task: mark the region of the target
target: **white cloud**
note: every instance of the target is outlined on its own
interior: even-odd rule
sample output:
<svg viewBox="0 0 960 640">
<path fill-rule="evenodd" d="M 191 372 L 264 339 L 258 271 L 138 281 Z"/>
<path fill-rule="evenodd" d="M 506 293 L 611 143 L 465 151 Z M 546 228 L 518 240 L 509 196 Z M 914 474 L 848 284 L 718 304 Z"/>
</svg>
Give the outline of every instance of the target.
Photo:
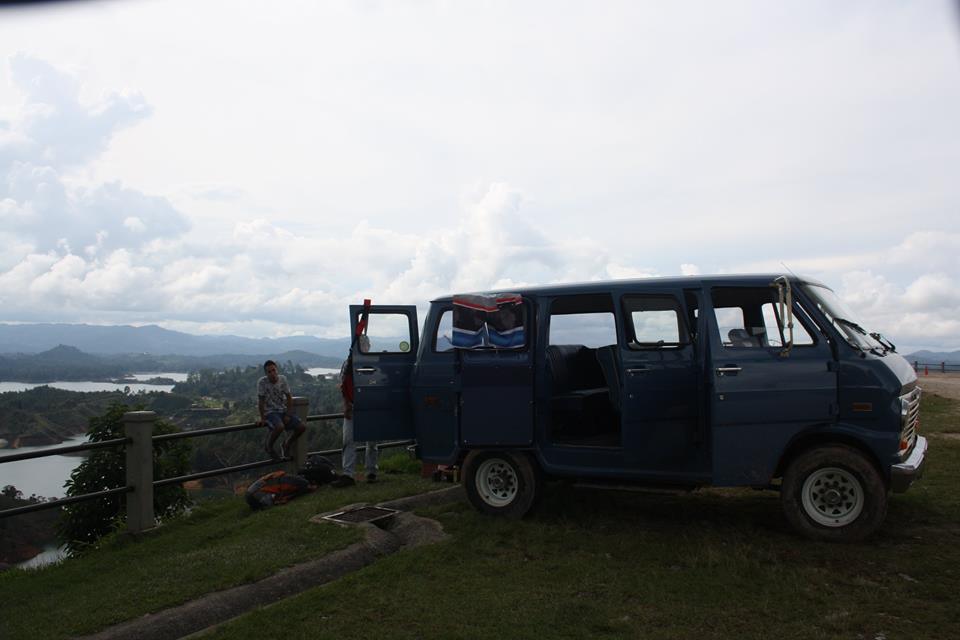
<svg viewBox="0 0 960 640">
<path fill-rule="evenodd" d="M 42 251 L 55 249 L 65 243 L 70 247 L 92 247 L 91 251 L 134 247 L 159 236 L 177 236 L 189 228 L 186 218 L 163 198 L 149 196 L 114 182 L 83 188 L 69 186 L 64 173 L 95 158 L 102 153 L 116 132 L 149 116 L 150 110 L 139 96 L 126 92 L 114 93 L 96 103 L 86 104 L 80 101 L 81 85 L 77 79 L 41 60 L 18 54 L 9 60 L 13 82 L 25 98 L 20 110 L 0 140 L 0 219 L 6 229 Z"/>
<path fill-rule="evenodd" d="M 620 1 L 593 7 L 504 3 L 451 6 L 443 4 L 288 4 L 260 14 L 215 2 L 192 7 L 189 25 L 179 20 L 175 4 L 124 3 L 20 13 L 0 25 L 5 49 L 37 51 L 9 60 L 11 85 L 0 82 L 0 297 L 4 320 L 159 322 L 171 326 L 252 334 L 343 332 L 347 304 L 371 296 L 376 302 L 419 303 L 442 293 L 559 282 L 668 275 L 793 269 L 822 278 L 900 345 L 955 346 L 956 282 L 960 273 L 960 194 L 954 168 L 960 164 L 960 65 L 946 5 L 804 6 L 785 10 L 766 3 L 652 6 Z M 220 34 L 215 50 L 208 48 L 213 28 Z M 75 33 L 92 34 L 79 50 Z"/>
<path fill-rule="evenodd" d="M 91 104 L 83 104 L 80 100 L 80 81 L 43 60 L 20 53 L 9 58 L 9 66 L 13 82 L 24 93 L 25 101 L 17 121 L 12 124 L 13 131 L 8 143 L 16 148 L 18 160 L 36 165 L 63 168 L 87 162 L 104 151 L 111 137 L 121 128 L 135 123 L 149 116 L 151 109 L 140 94 L 126 90 L 112 93 Z"/>
<path fill-rule="evenodd" d="M 123 220 L 123 226 L 133 232 L 139 234 L 144 232 L 148 229 L 140 218 L 135 216 L 129 216 Z"/>
</svg>

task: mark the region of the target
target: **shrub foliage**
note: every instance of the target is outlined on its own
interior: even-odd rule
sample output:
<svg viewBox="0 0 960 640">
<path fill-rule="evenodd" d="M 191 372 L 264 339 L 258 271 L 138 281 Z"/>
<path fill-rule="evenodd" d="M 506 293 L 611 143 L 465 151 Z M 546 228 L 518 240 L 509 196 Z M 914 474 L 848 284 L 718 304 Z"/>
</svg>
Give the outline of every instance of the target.
<svg viewBox="0 0 960 640">
<path fill-rule="evenodd" d="M 59 537 L 72 554 L 77 554 L 95 543 L 98 539 L 122 525 L 125 519 L 126 497 L 123 493 L 65 506 L 58 530 Z M 66 484 L 66 495 L 70 497 L 124 486 L 126 482 L 126 463 L 124 446 L 96 449 L 72 473 Z M 153 453 L 154 475 L 155 480 L 189 473 L 190 448 L 184 439 L 154 443 Z M 115 403 L 101 416 L 90 418 L 87 434 L 89 443 L 124 437 L 123 416 L 127 411 L 142 410 L 140 406 L 131 407 L 121 403 Z M 154 489 L 154 513 L 159 521 L 183 510 L 190 503 L 185 490 L 180 484 Z M 180 431 L 175 427 L 158 419 L 154 424 L 153 436 Z"/>
</svg>

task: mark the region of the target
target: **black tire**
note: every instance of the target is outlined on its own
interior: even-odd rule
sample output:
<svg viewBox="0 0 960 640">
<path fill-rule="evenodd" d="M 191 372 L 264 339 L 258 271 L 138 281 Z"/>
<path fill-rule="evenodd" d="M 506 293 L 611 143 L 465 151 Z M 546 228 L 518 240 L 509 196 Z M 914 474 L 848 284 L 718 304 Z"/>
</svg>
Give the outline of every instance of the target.
<svg viewBox="0 0 960 640">
<path fill-rule="evenodd" d="M 517 519 L 522 518 L 535 504 L 539 495 L 542 483 L 538 466 L 529 456 L 523 453 L 492 451 L 472 451 L 466 458 L 463 466 L 464 482 L 468 499 L 478 511 L 491 515 Z"/>
<path fill-rule="evenodd" d="M 791 461 L 784 475 L 781 490 L 781 503 L 787 518 L 793 527 L 806 537 L 816 540 L 839 542 L 856 542 L 872 534 L 884 520 L 887 507 L 887 488 L 878 470 L 861 452 L 843 445 L 828 445 L 803 452 Z"/>
</svg>

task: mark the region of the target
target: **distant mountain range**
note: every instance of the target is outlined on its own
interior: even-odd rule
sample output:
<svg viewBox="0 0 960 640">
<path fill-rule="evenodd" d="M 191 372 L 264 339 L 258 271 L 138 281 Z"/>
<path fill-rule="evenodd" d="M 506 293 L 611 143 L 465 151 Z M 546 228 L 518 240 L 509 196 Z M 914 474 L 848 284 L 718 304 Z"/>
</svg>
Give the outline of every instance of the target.
<svg viewBox="0 0 960 640">
<path fill-rule="evenodd" d="M 195 335 L 169 330 L 153 325 L 139 327 L 72 324 L 0 324 L 0 354 L 35 354 L 53 349 L 59 345 L 70 345 L 88 354 L 103 355 L 132 354 L 210 356 L 226 354 L 277 357 L 286 352 L 297 351 L 341 359 L 345 356 L 350 344 L 350 338 L 325 339 L 309 336 L 298 336 L 254 339 L 228 335 L 216 336 Z"/>
<path fill-rule="evenodd" d="M 122 379 L 133 373 L 168 372 L 186 372 L 204 369 L 227 369 L 235 367 L 260 366 L 267 356 L 282 365 L 291 362 L 304 368 L 319 367 L 337 369 L 342 362 L 341 358 L 320 355 L 299 350 L 264 355 L 230 354 L 219 354 L 203 356 L 132 354 L 121 354 L 96 356 L 83 352 L 73 346 L 59 345 L 52 349 L 34 354 L 8 354 L 0 356 L 0 381 L 37 382 L 91 380 L 98 381 Z"/>
<path fill-rule="evenodd" d="M 183 356 L 196 359 L 205 366 L 232 366 L 256 362 L 257 358 L 242 358 L 242 356 L 257 356 L 268 357 L 282 361 L 290 360 L 309 366 L 327 366 L 323 364 L 312 364 L 311 356 L 323 356 L 341 361 L 349 350 L 350 341 L 348 337 L 331 339 L 303 336 L 258 339 L 227 335 L 217 336 L 202 336 L 164 329 L 154 325 L 140 327 L 63 324 L 0 324 L 0 353 L 8 358 L 13 354 L 35 354 L 52 350 L 61 345 L 76 347 L 86 357 L 134 354 L 153 356 Z M 909 362 L 960 364 L 960 351 L 940 352 L 922 350 L 904 355 Z M 59 357 L 54 353 L 45 357 L 55 359 Z"/>
<path fill-rule="evenodd" d="M 960 363 L 960 351 L 946 352 L 937 352 L 921 350 L 913 353 L 904 355 L 904 358 L 911 363 L 916 362 L 924 364 L 936 364 L 943 363 L 956 365 Z"/>
</svg>

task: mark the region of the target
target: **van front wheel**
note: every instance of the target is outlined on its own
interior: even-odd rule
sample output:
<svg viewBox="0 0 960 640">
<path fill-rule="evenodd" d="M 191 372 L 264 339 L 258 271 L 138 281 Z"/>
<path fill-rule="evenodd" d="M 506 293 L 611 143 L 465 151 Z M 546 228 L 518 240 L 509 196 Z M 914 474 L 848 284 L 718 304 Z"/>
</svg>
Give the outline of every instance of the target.
<svg viewBox="0 0 960 640">
<path fill-rule="evenodd" d="M 840 542 L 855 542 L 867 537 L 879 527 L 885 517 L 887 505 L 886 487 L 878 471 L 860 452 L 842 445 L 831 445 L 810 450 L 801 454 L 790 463 L 784 476 L 781 491 L 781 501 L 786 517 L 797 530 L 808 538 Z"/>
<path fill-rule="evenodd" d="M 475 451 L 468 454 L 464 464 L 464 477 L 466 493 L 472 505 L 479 511 L 492 515 L 500 515 L 512 518 L 521 518 L 528 512 L 535 502 L 540 488 L 540 477 L 534 462 L 526 454 L 489 451 Z"/>
</svg>

